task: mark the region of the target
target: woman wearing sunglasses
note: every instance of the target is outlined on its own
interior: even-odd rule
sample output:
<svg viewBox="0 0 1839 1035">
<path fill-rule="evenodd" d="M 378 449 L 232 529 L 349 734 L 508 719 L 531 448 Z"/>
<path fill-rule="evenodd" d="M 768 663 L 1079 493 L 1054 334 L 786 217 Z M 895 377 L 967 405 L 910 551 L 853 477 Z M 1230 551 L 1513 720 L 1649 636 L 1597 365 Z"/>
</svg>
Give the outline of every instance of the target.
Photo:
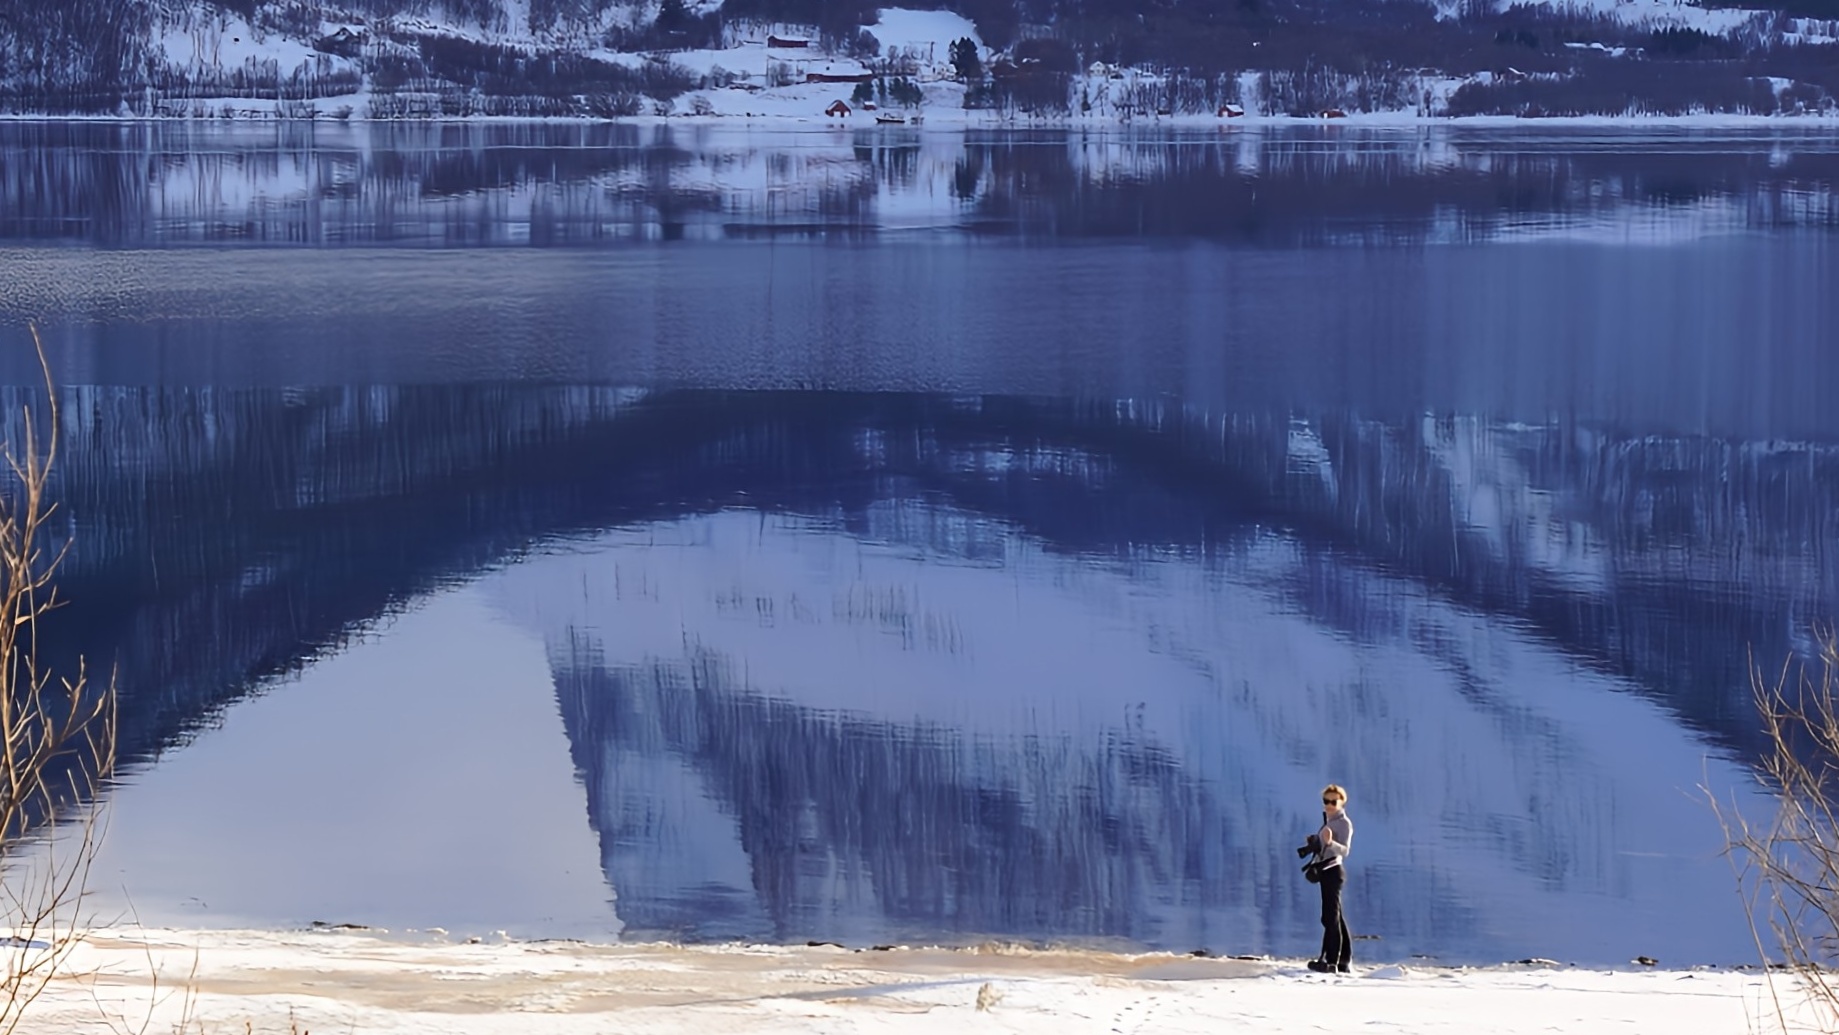
<svg viewBox="0 0 1839 1035">
<path fill-rule="evenodd" d="M 1347 791 L 1337 784 L 1329 784 L 1322 793 L 1324 816 L 1322 827 L 1312 839 L 1320 865 L 1321 916 L 1324 932 L 1320 957 L 1307 963 L 1310 970 L 1327 973 L 1350 973 L 1351 941 L 1342 908 L 1342 894 L 1345 881 L 1345 863 L 1353 833 L 1353 824 L 1346 812 Z"/>
</svg>

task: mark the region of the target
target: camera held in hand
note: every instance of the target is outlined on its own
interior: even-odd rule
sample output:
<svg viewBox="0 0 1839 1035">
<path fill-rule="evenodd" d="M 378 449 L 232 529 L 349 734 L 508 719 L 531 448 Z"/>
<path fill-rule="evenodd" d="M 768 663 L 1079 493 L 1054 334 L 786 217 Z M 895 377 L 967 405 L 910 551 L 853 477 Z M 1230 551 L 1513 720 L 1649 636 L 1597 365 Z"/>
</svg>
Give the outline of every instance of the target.
<svg viewBox="0 0 1839 1035">
<path fill-rule="evenodd" d="M 1304 845 L 1296 849 L 1297 858 L 1303 858 L 1319 852 L 1320 848 L 1320 841 L 1318 835 L 1311 834 Z"/>
</svg>

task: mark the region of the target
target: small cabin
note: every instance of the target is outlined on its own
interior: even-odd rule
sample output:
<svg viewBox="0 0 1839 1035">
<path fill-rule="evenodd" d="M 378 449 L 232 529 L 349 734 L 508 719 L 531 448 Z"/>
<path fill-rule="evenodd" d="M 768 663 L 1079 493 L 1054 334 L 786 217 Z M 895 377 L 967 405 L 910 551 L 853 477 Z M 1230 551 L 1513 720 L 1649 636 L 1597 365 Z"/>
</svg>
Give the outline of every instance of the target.
<svg viewBox="0 0 1839 1035">
<path fill-rule="evenodd" d="M 805 49 L 809 47 L 810 43 L 809 39 L 783 38 L 772 34 L 767 37 L 766 45 L 771 48 L 798 49 Z"/>
<path fill-rule="evenodd" d="M 864 111 L 874 111 L 878 110 L 878 105 L 872 101 L 864 101 L 861 106 Z"/>
<path fill-rule="evenodd" d="M 840 99 L 835 101 L 825 109 L 824 114 L 828 117 L 846 117 L 850 115 L 852 110 L 847 103 Z"/>
<path fill-rule="evenodd" d="M 359 54 L 366 40 L 365 33 L 342 25 L 336 31 L 315 41 L 313 45 L 314 49 L 324 53 L 350 57 L 354 57 Z"/>
<path fill-rule="evenodd" d="M 1223 103 L 1218 110 L 1218 116 L 1224 118 L 1236 118 L 1243 117 L 1245 113 L 1244 108 L 1239 105 L 1231 103 Z"/>
<path fill-rule="evenodd" d="M 1340 109 L 1334 108 L 1324 110 L 1320 113 L 1320 117 L 1324 119 L 1339 119 L 1347 117 L 1347 113 Z"/>
</svg>

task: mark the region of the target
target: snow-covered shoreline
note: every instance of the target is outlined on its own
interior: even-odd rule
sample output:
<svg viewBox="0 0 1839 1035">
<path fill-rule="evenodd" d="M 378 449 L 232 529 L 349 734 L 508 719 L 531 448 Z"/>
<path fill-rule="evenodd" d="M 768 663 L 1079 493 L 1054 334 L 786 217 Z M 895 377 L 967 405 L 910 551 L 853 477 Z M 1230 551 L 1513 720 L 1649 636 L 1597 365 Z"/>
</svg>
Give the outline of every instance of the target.
<svg viewBox="0 0 1839 1035">
<path fill-rule="evenodd" d="M 25 1031 L 102 1032 L 126 1022 L 150 1030 L 260 1031 L 301 1030 L 489 1035 L 516 1032 L 894 1032 L 963 1029 L 1037 1033 L 1071 1030 L 1281 1033 L 1306 1031 L 1451 1032 L 1636 1031 L 1650 1033 L 1775 1030 L 1775 997 L 1792 1004 L 1797 995 L 1788 978 L 1752 969 L 1581 968 L 1541 963 L 1487 967 L 1358 966 L 1350 977 L 1315 975 L 1296 960 L 1232 959 L 1002 947 L 855 949 L 833 946 L 603 944 L 450 938 L 444 931 L 400 936 L 360 930 L 323 928 L 309 931 L 102 930 L 75 950 L 70 969 L 29 1012 Z"/>
</svg>

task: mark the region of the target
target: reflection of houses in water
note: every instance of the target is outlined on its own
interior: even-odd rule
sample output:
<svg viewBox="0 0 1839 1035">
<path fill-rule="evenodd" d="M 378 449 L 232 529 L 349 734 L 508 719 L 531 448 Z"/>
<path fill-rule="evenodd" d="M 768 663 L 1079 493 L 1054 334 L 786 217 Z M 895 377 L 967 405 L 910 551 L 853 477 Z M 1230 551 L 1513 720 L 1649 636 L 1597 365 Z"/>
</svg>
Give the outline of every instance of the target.
<svg viewBox="0 0 1839 1035">
<path fill-rule="evenodd" d="M 791 134 L 783 145 L 715 127 L 403 124 L 333 127 L 283 123 L 254 134 L 169 122 L 130 126 L 23 123 L 4 127 L 0 147 L 34 155 L 33 162 L 0 163 L 0 239 L 80 238 L 96 243 L 162 244 L 197 241 L 308 244 L 407 242 L 516 246 L 752 234 L 771 224 L 850 230 L 891 225 L 937 196 L 975 203 L 927 208 L 928 224 L 1061 238 L 1164 237 L 1291 245 L 1333 240 L 1473 240 L 1532 234 L 1559 236 L 1612 224 L 1635 234 L 1697 235 L 1729 228 L 1839 225 L 1834 177 L 1817 152 L 1770 160 L 1768 148 L 1656 153 L 1608 152 L 1555 139 L 1510 152 L 1439 130 L 1424 138 L 1378 132 L 1350 147 L 1322 149 L 1310 133 L 1259 129 L 1208 138 L 1057 131 L 926 134 L 900 176 L 854 168 L 852 152 Z M 854 83 L 861 74 L 837 72 L 829 80 Z M 1503 218 L 1503 198 L 1513 198 L 1512 218 Z"/>
</svg>

